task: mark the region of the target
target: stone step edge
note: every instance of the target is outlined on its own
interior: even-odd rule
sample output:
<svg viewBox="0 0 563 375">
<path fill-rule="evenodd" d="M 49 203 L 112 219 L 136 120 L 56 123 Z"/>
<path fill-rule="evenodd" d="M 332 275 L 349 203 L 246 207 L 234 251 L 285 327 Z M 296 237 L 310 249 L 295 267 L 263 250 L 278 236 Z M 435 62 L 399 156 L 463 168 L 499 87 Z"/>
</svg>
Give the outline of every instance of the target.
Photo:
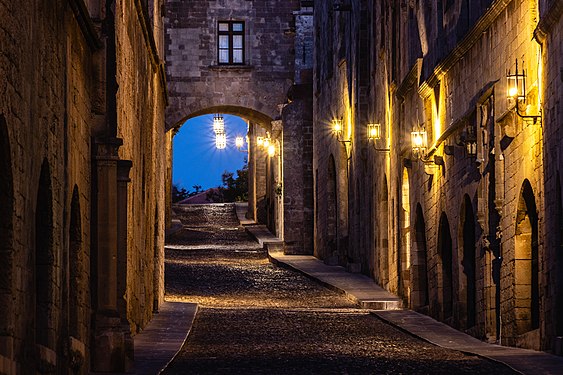
<svg viewBox="0 0 563 375">
<path fill-rule="evenodd" d="M 328 289 L 343 295 L 348 299 L 363 309 L 378 310 L 402 310 L 402 301 L 397 298 L 397 300 L 387 298 L 379 300 L 358 298 L 341 288 L 320 279 L 296 267 L 282 261 L 274 257 L 268 252 L 268 258 L 271 263 L 280 267 L 292 270 L 299 273 L 323 286 Z"/>
</svg>

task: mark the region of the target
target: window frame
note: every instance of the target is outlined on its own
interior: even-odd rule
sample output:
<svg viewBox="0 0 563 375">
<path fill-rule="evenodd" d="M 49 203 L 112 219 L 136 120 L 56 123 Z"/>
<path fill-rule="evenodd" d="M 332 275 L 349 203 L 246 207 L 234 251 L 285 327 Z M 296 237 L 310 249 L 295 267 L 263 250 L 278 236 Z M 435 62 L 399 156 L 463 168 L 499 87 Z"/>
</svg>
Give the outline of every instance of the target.
<svg viewBox="0 0 563 375">
<path fill-rule="evenodd" d="M 245 22 L 240 20 L 232 20 L 226 21 L 218 21 L 217 28 L 217 61 L 218 65 L 245 65 Z M 242 36 L 242 48 L 235 48 L 233 43 L 234 39 L 234 36 Z M 220 39 L 221 41 L 221 36 L 228 36 L 228 48 L 221 48 Z M 234 62 L 234 51 L 241 51 L 242 58 L 240 62 Z M 221 51 L 225 50 L 229 51 L 228 52 L 228 62 L 221 61 Z M 238 24 L 242 25 L 242 31 L 234 31 L 234 24 Z M 228 24 L 228 31 L 222 31 L 221 29 L 222 24 Z"/>
</svg>

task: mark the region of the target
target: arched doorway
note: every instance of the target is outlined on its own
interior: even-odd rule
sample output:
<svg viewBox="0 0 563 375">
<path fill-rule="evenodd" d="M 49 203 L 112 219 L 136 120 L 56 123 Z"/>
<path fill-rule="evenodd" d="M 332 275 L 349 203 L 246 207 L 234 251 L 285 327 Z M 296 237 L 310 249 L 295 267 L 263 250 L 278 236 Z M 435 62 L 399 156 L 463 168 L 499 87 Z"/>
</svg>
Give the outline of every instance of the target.
<svg viewBox="0 0 563 375">
<path fill-rule="evenodd" d="M 461 267 L 462 265 L 462 276 L 460 292 L 460 297 L 465 306 L 465 314 L 461 314 L 462 319 L 465 315 L 465 324 L 462 325 L 467 329 L 473 327 L 476 323 L 476 247 L 475 245 L 476 237 L 475 233 L 476 229 L 472 203 L 468 195 L 465 194 L 462 209 L 462 242 L 463 249 Z"/>
<path fill-rule="evenodd" d="M 387 176 L 384 177 L 380 199 L 380 205 L 381 209 L 379 213 L 379 220 L 380 224 L 379 229 L 380 248 L 379 261 L 379 266 L 381 278 L 381 287 L 387 287 L 389 282 L 389 245 L 388 241 L 389 231 L 389 215 L 388 192 Z"/>
<path fill-rule="evenodd" d="M 441 265 L 441 285 L 440 283 L 442 302 L 442 320 L 447 321 L 451 320 L 453 316 L 453 280 L 452 257 L 452 241 L 449 222 L 446 214 L 443 212 L 440 218 L 438 244 L 438 253 Z"/>
<path fill-rule="evenodd" d="M 338 253 L 337 242 L 338 238 L 337 215 L 337 181 L 335 160 L 332 154 L 329 156 L 328 167 L 327 196 L 327 217 L 326 221 L 327 231 L 326 241 L 327 253 L 327 257 L 325 261 L 330 264 L 336 264 L 338 261 Z"/>
<path fill-rule="evenodd" d="M 411 304 L 414 309 L 420 309 L 429 305 L 428 277 L 427 270 L 427 254 L 426 231 L 426 226 L 421 205 L 417 204 L 416 212 L 415 231 L 415 245 L 412 268 L 413 277 L 412 278 L 413 282 L 411 296 Z"/>
<path fill-rule="evenodd" d="M 556 251 L 557 253 L 556 258 L 557 266 L 556 270 L 557 274 L 557 283 L 556 288 L 557 292 L 556 299 L 555 319 L 556 331 L 556 336 L 563 336 L 563 202 L 560 176 L 558 172 L 556 184 L 556 192 L 557 196 L 556 199 L 557 203 L 556 222 L 557 233 L 556 244 Z"/>
<path fill-rule="evenodd" d="M 54 349 L 54 345 L 55 339 L 54 334 L 55 330 L 53 318 L 54 302 L 54 293 L 53 288 L 55 283 L 54 276 L 54 265 L 55 261 L 54 244 L 52 191 L 50 167 L 48 161 L 45 159 L 42 164 L 37 194 L 35 218 L 35 340 L 37 344 Z"/>
<path fill-rule="evenodd" d="M 400 265 L 399 267 L 400 275 L 399 279 L 402 283 L 402 287 L 399 289 L 403 291 L 403 297 L 408 303 L 410 300 L 411 287 L 410 282 L 411 260 L 411 235 L 410 212 L 410 190 L 408 172 L 406 168 L 403 168 L 401 205 L 402 207 L 401 244 Z"/>
<path fill-rule="evenodd" d="M 538 243 L 538 218 L 534 192 L 529 181 L 525 180 L 522 187 L 518 204 L 516 219 L 514 271 L 515 293 L 515 307 L 514 311 L 516 323 L 516 328 L 517 334 L 522 334 L 535 329 L 539 328 L 539 282 Z"/>
<path fill-rule="evenodd" d="M 85 342 L 87 330 L 87 322 L 81 321 L 81 317 L 87 316 L 87 301 L 89 300 L 85 294 L 87 287 L 85 278 L 84 259 L 85 256 L 83 252 L 82 241 L 82 230 L 80 201 L 78 187 L 75 185 L 73 190 L 71 204 L 69 232 L 69 315 L 69 334 L 80 341 Z"/>
<path fill-rule="evenodd" d="M 0 336 L 6 335 L 11 329 L 13 315 L 12 308 L 13 303 L 12 298 L 12 286 L 13 264 L 14 251 L 13 246 L 13 184 L 10 139 L 4 117 L 0 114 L 0 174 L 3 178 L 0 178 L 0 263 L 2 270 L 0 273 Z M 0 355 L 8 356 L 9 353 L 3 352 L 4 345 L 0 345 Z"/>
</svg>

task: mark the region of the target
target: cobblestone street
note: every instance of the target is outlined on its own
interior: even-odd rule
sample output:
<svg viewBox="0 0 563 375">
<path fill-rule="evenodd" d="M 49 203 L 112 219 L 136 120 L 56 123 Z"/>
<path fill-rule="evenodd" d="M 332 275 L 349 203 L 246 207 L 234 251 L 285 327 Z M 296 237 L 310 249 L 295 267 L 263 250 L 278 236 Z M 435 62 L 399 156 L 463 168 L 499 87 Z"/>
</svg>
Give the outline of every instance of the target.
<svg viewBox="0 0 563 375">
<path fill-rule="evenodd" d="M 246 233 L 239 224 L 232 204 L 219 205 L 175 207 L 184 228 L 170 237 L 166 249 L 166 288 L 167 300 L 199 303 L 199 311 L 188 339 L 181 351 L 164 373 L 169 374 L 460 374 L 513 374 L 507 367 L 477 357 L 437 347 L 415 338 L 383 322 L 365 310 L 359 309 L 344 297 L 323 287 L 299 274 L 270 264 L 266 254 Z"/>
</svg>

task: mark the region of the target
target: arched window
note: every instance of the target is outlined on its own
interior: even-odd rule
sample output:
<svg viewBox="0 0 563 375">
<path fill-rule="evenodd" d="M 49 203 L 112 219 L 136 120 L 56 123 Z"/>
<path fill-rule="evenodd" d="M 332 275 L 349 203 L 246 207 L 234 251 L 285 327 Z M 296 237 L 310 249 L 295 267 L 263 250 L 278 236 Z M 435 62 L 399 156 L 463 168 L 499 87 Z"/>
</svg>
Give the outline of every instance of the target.
<svg viewBox="0 0 563 375">
<path fill-rule="evenodd" d="M 531 330 L 539 328 L 539 274 L 538 251 L 538 218 L 536 205 L 533 190 L 528 180 L 525 180 L 522 186 L 520 197 L 518 204 L 516 220 L 514 272 L 515 282 L 515 313 L 517 333 L 522 334 Z"/>
<path fill-rule="evenodd" d="M 53 271 L 54 263 L 53 238 L 53 213 L 51 179 L 50 167 L 46 159 L 42 163 L 37 196 L 35 218 L 35 323 L 36 343 L 53 349 L 55 339 L 52 315 L 54 298 L 53 287 L 55 283 Z"/>
</svg>

